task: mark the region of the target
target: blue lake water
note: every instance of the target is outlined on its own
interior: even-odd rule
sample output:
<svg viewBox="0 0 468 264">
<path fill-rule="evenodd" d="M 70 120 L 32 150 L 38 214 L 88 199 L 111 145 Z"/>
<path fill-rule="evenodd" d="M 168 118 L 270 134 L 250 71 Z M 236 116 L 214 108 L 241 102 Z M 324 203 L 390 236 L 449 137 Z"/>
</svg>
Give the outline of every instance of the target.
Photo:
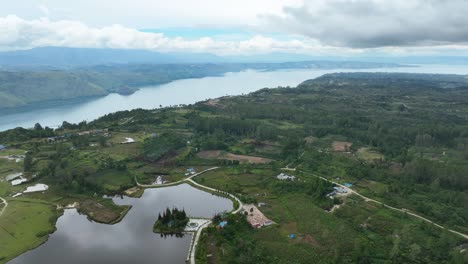
<svg viewBox="0 0 468 264">
<path fill-rule="evenodd" d="M 129 110 L 137 108 L 152 109 L 162 106 L 185 104 L 190 104 L 207 99 L 228 95 L 235 95 L 246 94 L 266 87 L 271 88 L 281 86 L 296 86 L 306 80 L 315 78 L 327 73 L 340 72 L 400 72 L 468 74 L 468 65 L 423 65 L 419 67 L 387 68 L 356 70 L 345 69 L 323 70 L 285 70 L 264 72 L 260 71 L 246 71 L 226 74 L 220 77 L 209 77 L 197 79 L 187 79 L 175 81 L 170 83 L 156 86 L 144 87 L 132 95 L 124 96 L 116 94 L 111 94 L 103 97 L 90 99 L 82 99 L 65 102 L 61 102 L 57 104 L 45 103 L 24 108 L 5 110 L 0 111 L 0 131 L 18 127 L 33 127 L 35 123 L 40 123 L 44 126 L 57 127 L 64 121 L 76 123 L 84 120 L 91 121 L 106 114 L 122 110 Z"/>
</svg>

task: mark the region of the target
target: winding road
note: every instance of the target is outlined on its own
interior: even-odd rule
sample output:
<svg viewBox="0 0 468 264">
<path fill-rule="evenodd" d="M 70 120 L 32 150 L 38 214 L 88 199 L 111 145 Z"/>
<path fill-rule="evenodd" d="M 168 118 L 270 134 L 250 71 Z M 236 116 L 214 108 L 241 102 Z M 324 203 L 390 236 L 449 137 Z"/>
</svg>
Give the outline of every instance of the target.
<svg viewBox="0 0 468 264">
<path fill-rule="evenodd" d="M 303 172 L 314 177 L 319 178 L 323 180 L 344 188 L 347 192 L 354 194 L 364 199 L 364 201 L 369 202 L 373 202 L 395 211 L 405 213 L 414 217 L 418 218 L 439 228 L 448 230 L 450 232 L 463 237 L 464 239 L 468 239 L 468 235 L 462 233 L 451 229 L 449 229 L 426 218 L 417 214 L 413 213 L 406 209 L 402 209 L 396 208 L 379 201 L 367 197 L 355 191 L 350 188 L 336 182 L 330 180 L 321 176 L 315 175 L 305 171 L 301 171 Z"/>
<path fill-rule="evenodd" d="M 235 196 L 227 192 L 226 192 L 209 187 L 198 183 L 192 180 L 192 178 L 204 172 L 201 172 L 201 173 L 194 175 L 186 180 L 190 182 L 190 183 L 203 189 L 206 189 L 215 192 L 219 192 L 227 195 L 238 202 L 238 208 L 231 212 L 231 214 L 236 214 L 240 212 L 242 210 L 243 206 L 242 202 Z M 187 259 L 187 263 L 189 260 L 191 264 L 195 264 L 195 258 L 196 250 L 199 240 L 200 236 L 202 232 L 208 225 L 212 223 L 213 222 L 209 221 L 199 228 L 196 233 L 192 248 L 190 250 L 189 259 Z"/>
<path fill-rule="evenodd" d="M 213 167 L 202 171 L 184 179 L 175 182 L 164 184 L 156 184 L 150 185 L 140 184 L 135 175 L 134 179 L 138 187 L 147 188 L 153 188 L 168 187 L 178 185 L 184 183 L 188 183 L 197 187 L 208 190 L 213 192 L 227 195 L 233 199 L 238 203 L 238 208 L 232 211 L 231 214 L 235 214 L 239 213 L 242 209 L 243 205 L 239 198 L 230 193 L 212 188 L 198 183 L 193 180 L 193 178 L 209 171 L 215 170 L 220 167 Z M 199 227 L 199 228 L 194 235 L 194 239 L 191 247 L 189 250 L 188 256 L 186 261 L 192 263 L 190 264 L 195 264 L 195 258 L 196 250 L 202 231 L 213 222 L 209 221 Z"/>
<path fill-rule="evenodd" d="M 197 176 L 212 170 L 218 169 L 220 167 L 214 167 L 207 169 L 183 179 L 175 182 L 163 184 L 140 184 L 137 179 L 135 175 L 134 177 L 135 181 L 138 187 L 149 188 L 167 187 L 172 186 L 178 185 L 184 182 L 191 181 L 191 179 Z"/>
</svg>

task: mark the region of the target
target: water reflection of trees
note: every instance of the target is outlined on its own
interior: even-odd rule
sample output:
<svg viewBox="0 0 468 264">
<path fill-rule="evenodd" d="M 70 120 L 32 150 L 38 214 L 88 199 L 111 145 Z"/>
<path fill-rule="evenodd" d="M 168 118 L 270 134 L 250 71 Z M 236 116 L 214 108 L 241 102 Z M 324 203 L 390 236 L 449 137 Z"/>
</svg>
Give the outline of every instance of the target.
<svg viewBox="0 0 468 264">
<path fill-rule="evenodd" d="M 160 233 L 160 237 L 163 238 L 165 238 L 169 236 L 171 237 L 182 238 L 185 236 L 185 233 Z"/>
</svg>

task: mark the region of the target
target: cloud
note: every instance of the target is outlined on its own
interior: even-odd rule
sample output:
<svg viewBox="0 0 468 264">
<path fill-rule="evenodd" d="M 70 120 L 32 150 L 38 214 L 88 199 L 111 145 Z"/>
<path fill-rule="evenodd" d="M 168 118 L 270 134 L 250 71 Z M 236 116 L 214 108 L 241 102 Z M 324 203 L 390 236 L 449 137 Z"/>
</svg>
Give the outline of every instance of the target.
<svg viewBox="0 0 468 264">
<path fill-rule="evenodd" d="M 194 52 L 211 53 L 219 55 L 243 55 L 264 54 L 276 52 L 314 55 L 319 56 L 333 55 L 338 56 L 363 56 L 376 54 L 413 55 L 455 54 L 456 55 L 468 55 L 468 45 L 457 43 L 451 43 L 435 46 L 428 44 L 417 46 L 400 46 L 396 45 L 386 46 L 370 45 L 368 41 L 364 48 L 359 45 L 343 45 L 350 42 L 350 38 L 344 38 L 338 31 L 327 37 L 334 36 L 330 40 L 297 36 L 286 37 L 288 34 L 281 34 L 277 37 L 263 34 L 248 36 L 244 39 L 236 38 L 217 38 L 212 36 L 193 38 L 169 37 L 161 33 L 153 32 L 144 32 L 117 24 L 103 27 L 93 27 L 81 22 L 72 20 L 53 20 L 46 18 L 31 20 L 26 20 L 14 15 L 0 17 L 0 51 L 21 50 L 42 47 L 54 46 L 59 47 L 132 49 L 138 49 L 162 52 Z M 301 28 L 297 26 L 293 28 L 297 34 Z M 353 40 L 363 43 L 358 36 Z"/>
<path fill-rule="evenodd" d="M 50 15 L 50 11 L 48 7 L 46 5 L 42 4 L 40 5 L 38 6 L 40 7 L 38 7 L 43 14 L 48 17 Z"/>
<path fill-rule="evenodd" d="M 334 0 L 305 0 L 301 7 L 284 7 L 282 15 L 266 15 L 262 17 L 270 30 L 293 33 L 306 36 L 332 46 L 360 48 L 370 48 L 396 46 L 427 46 L 450 45 L 468 45 L 468 2 L 463 0 Z"/>
<path fill-rule="evenodd" d="M 0 18 L 0 50 L 9 50 L 28 49 L 36 47 L 56 46 L 61 47 L 103 48 L 126 49 L 140 49 L 164 52 L 208 52 L 222 55 L 233 54 L 265 53 L 278 51 L 285 52 L 296 52 L 316 49 L 312 42 L 307 43 L 299 40 L 276 40 L 265 36 L 257 35 L 245 40 L 237 41 L 222 41 L 207 37 L 188 40 L 180 37 L 174 37 L 170 38 L 160 33 L 143 32 L 117 24 L 105 27 L 91 27 L 81 22 L 68 20 L 52 21 L 47 18 L 43 18 L 35 20 L 25 20 L 13 15 Z"/>
</svg>

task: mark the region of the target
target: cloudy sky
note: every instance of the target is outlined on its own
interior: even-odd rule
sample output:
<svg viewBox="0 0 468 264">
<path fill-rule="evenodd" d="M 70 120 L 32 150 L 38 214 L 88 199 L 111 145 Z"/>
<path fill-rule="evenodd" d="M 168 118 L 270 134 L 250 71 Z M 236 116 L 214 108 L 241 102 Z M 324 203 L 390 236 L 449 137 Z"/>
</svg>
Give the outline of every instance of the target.
<svg viewBox="0 0 468 264">
<path fill-rule="evenodd" d="M 335 55 L 350 56 L 367 54 L 378 55 L 462 55 L 468 55 L 468 0 L 252 0 L 86 0 L 74 1 L 52 0 L 22 0 L 18 1 L 3 1 L 0 5 L 0 50 L 5 51 L 48 46 L 143 49 L 165 52 L 207 52 L 223 55 L 254 54 L 280 52 L 316 55 Z"/>
</svg>

